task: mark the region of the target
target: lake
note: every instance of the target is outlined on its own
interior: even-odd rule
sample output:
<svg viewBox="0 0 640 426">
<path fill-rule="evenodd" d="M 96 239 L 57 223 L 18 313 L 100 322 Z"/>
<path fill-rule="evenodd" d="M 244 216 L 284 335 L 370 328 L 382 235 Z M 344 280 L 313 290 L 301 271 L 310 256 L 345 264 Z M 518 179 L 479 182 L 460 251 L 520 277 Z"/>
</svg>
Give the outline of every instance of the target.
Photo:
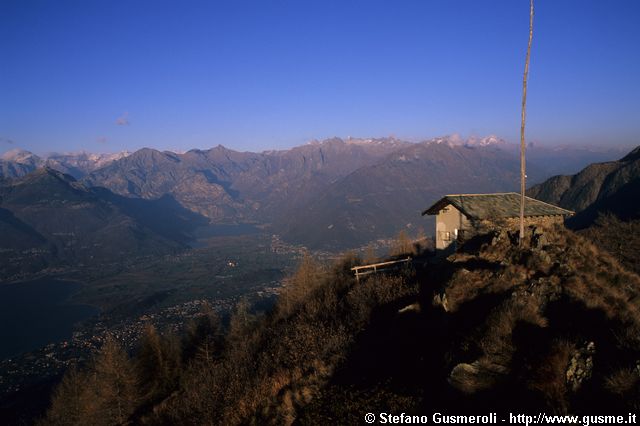
<svg viewBox="0 0 640 426">
<path fill-rule="evenodd" d="M 70 297 L 82 287 L 79 283 L 48 278 L 26 282 L 0 285 L 0 359 L 8 358 L 18 354 L 36 349 L 50 343 L 69 339 L 72 335 L 74 324 L 99 313 L 99 309 L 92 306 L 73 304 L 69 301 Z"/>
<path fill-rule="evenodd" d="M 195 239 L 189 243 L 192 248 L 201 248 L 209 246 L 208 240 L 217 238 L 218 237 L 235 237 L 239 236 L 256 235 L 262 231 L 254 225 L 241 223 L 242 224 L 211 224 L 197 228 L 194 232 Z"/>
</svg>

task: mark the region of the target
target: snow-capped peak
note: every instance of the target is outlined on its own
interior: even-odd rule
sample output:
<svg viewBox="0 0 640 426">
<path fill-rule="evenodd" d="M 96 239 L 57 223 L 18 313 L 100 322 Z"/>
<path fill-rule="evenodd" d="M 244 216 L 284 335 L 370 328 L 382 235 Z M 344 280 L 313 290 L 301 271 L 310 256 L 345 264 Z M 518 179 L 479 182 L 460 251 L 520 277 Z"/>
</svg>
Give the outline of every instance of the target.
<svg viewBox="0 0 640 426">
<path fill-rule="evenodd" d="M 459 134 L 451 134 L 453 135 L 448 135 L 440 137 L 437 137 L 428 142 L 438 144 L 443 144 L 451 146 L 454 146 L 463 145 L 465 142 Z"/>
<path fill-rule="evenodd" d="M 483 146 L 498 145 L 502 145 L 506 143 L 506 141 L 499 137 L 495 135 L 490 135 L 482 138 L 476 137 L 471 137 L 467 139 L 466 145 L 473 146 Z"/>
<path fill-rule="evenodd" d="M 18 148 L 6 152 L 0 157 L 2 160 L 15 162 L 18 163 L 31 163 L 36 162 L 40 160 L 36 155 L 28 151 Z"/>
<path fill-rule="evenodd" d="M 507 144 L 505 140 L 495 135 L 491 135 L 483 137 L 471 136 L 465 140 L 458 134 L 444 136 L 435 138 L 429 141 L 429 143 L 441 144 L 445 144 L 449 146 L 468 146 L 481 147 L 501 145 Z"/>
</svg>

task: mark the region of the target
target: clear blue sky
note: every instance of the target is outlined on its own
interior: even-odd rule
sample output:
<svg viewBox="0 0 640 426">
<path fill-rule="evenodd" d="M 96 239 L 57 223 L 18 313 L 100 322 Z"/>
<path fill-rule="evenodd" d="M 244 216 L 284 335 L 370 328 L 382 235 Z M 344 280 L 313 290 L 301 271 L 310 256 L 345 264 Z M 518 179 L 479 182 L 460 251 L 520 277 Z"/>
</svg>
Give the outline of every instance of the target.
<svg viewBox="0 0 640 426">
<path fill-rule="evenodd" d="M 462 136 L 496 134 L 514 142 L 518 141 L 521 83 L 528 32 L 528 1 L 386 0 L 242 1 L 1 0 L 0 5 L 0 152 L 17 146 L 37 152 L 85 150 L 103 152 L 150 147 L 179 150 L 223 145 L 240 150 L 283 148 L 331 136 L 388 136 L 418 139 L 459 132 Z M 527 139 L 544 143 L 585 143 L 638 144 L 640 127 L 640 0 L 537 0 L 529 91 Z"/>
</svg>

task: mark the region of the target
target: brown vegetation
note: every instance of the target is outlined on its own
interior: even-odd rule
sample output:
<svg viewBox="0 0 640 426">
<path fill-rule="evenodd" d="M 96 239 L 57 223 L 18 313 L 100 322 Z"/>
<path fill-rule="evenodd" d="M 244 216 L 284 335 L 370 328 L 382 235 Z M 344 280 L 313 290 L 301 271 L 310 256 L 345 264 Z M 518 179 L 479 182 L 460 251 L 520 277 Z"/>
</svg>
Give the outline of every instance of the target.
<svg viewBox="0 0 640 426">
<path fill-rule="evenodd" d="M 594 243 L 598 247 L 607 251 L 621 263 L 627 269 L 636 273 L 640 273 L 640 220 L 623 221 L 610 214 L 606 214 L 598 217 L 593 225 L 578 232 L 583 236 Z"/>
<path fill-rule="evenodd" d="M 232 316 L 225 336 L 219 335 L 219 323 L 213 314 L 204 315 L 200 322 L 190 327 L 180 347 L 176 338 L 169 335 L 160 336 L 150 325 L 132 362 L 121 352 L 123 358 L 135 371 L 127 369 L 127 377 L 135 379 L 137 394 L 118 421 L 109 420 L 112 424 L 126 423 L 126 419 L 146 424 L 238 424 L 247 422 L 290 423 L 296 418 L 298 409 L 311 401 L 330 378 L 339 364 L 347 355 L 356 335 L 368 324 L 374 309 L 413 291 L 402 277 L 377 276 L 357 285 L 349 268 L 358 260 L 349 255 L 328 272 L 307 255 L 295 274 L 287 281 L 277 305 L 271 313 L 258 318 L 251 314 L 247 302 L 241 301 Z M 73 392 L 68 384 L 77 382 L 77 377 L 93 374 L 94 369 L 91 365 L 85 373 L 70 371 L 58 390 L 46 420 L 47 424 L 61 424 L 59 414 L 74 407 L 91 405 L 69 397 Z M 88 421 L 90 413 L 82 412 L 63 424 L 82 424 Z M 102 395 L 110 404 L 113 399 L 113 395 Z"/>
<path fill-rule="evenodd" d="M 406 231 L 402 230 L 398 233 L 397 237 L 393 241 L 389 253 L 392 257 L 411 256 L 418 256 L 424 254 L 425 252 L 433 250 L 433 241 L 426 236 L 423 229 L 419 227 L 417 234 L 413 239 L 408 235 Z M 376 257 L 367 253 L 365 257 L 365 263 L 374 263 Z M 372 258 L 374 259 L 370 262 L 367 262 Z"/>
<path fill-rule="evenodd" d="M 395 240 L 391 249 L 391 256 L 399 256 L 413 254 L 414 249 L 413 244 L 407 233 L 403 230 L 401 230 Z"/>
<path fill-rule="evenodd" d="M 615 388 L 627 389 L 637 375 L 610 375 L 609 370 L 622 363 L 633 363 L 640 358 L 640 278 L 622 267 L 611 255 L 598 249 L 588 241 L 558 225 L 544 229 L 529 227 L 524 247 L 514 248 L 515 230 L 498 229 L 484 236 L 484 243 L 471 242 L 449 258 L 447 273 L 451 278 L 443 282 L 438 300 L 447 300 L 447 309 L 455 316 L 464 318 L 477 310 L 484 315 L 477 317 L 478 325 L 470 329 L 464 339 L 466 350 L 450 357 L 475 356 L 472 368 L 451 364 L 453 385 L 462 391 L 507 388 L 518 382 L 511 392 L 521 395 L 524 389 L 533 394 L 529 397 L 548 410 L 561 413 L 576 409 L 579 405 L 571 405 L 578 394 L 589 398 L 599 395 L 604 402 Z M 608 373 L 607 386 L 601 388 L 598 384 Z M 626 399 L 621 405 L 634 406 L 634 400 Z"/>
<path fill-rule="evenodd" d="M 84 424 L 105 425 L 122 424 L 126 423 L 134 411 L 139 401 L 139 394 L 133 366 L 128 356 L 113 338 L 109 337 L 101 350 L 90 364 L 86 370 L 80 372 L 73 368 L 66 374 L 62 382 L 56 390 L 53 396 L 51 409 L 42 423 L 56 425 L 77 425 Z"/>
<path fill-rule="evenodd" d="M 602 411 L 617 412 L 637 408 L 640 390 L 640 278 L 580 236 L 559 226 L 543 228 L 528 227 L 523 247 L 519 247 L 517 229 L 494 229 L 475 236 L 438 265 L 419 257 L 412 269 L 374 274 L 356 282 L 350 269 L 359 260 L 350 254 L 332 267 L 323 267 L 307 256 L 285 286 L 273 311 L 256 317 L 246 302 L 239 303 L 225 330 L 216 316 L 209 311 L 190 327 L 182 341 L 149 328 L 133 360 L 115 349 L 113 342 L 83 371 L 71 370 L 57 390 L 46 420 L 50 424 L 82 424 L 90 415 L 103 414 L 107 423 L 178 424 L 269 424 L 357 422 L 368 411 L 384 410 L 412 413 L 429 413 L 442 408 L 456 413 L 512 410 L 539 410 L 557 413 Z M 106 382 L 104 390 L 86 391 L 77 385 L 83 381 Z"/>
</svg>

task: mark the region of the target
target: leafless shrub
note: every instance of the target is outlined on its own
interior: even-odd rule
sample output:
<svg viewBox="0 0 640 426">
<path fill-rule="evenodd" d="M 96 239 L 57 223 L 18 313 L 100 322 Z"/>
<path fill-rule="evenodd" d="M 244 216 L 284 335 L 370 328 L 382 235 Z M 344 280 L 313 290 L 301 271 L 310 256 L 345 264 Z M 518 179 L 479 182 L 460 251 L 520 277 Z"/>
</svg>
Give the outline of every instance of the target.
<svg viewBox="0 0 640 426">
<path fill-rule="evenodd" d="M 103 346 L 93 359 L 87 369 L 82 372 L 72 368 L 65 377 L 54 393 L 51 406 L 41 423 L 49 425 L 74 425 L 93 424 L 100 425 L 123 424 L 128 423 L 139 400 L 139 396 L 136 376 L 132 362 L 122 348 L 112 337 L 108 336 Z"/>
<path fill-rule="evenodd" d="M 303 302 L 307 296 L 315 291 L 323 282 L 323 277 L 324 271 L 321 265 L 317 263 L 307 252 L 304 256 L 302 261 L 293 276 L 287 279 L 279 296 L 277 310 L 279 315 L 286 317 L 296 310 L 299 304 Z"/>
<path fill-rule="evenodd" d="M 414 254 L 414 246 L 412 241 L 408 235 L 404 230 L 401 230 L 395 240 L 390 251 L 391 256 L 399 256 L 410 255 Z"/>
</svg>

